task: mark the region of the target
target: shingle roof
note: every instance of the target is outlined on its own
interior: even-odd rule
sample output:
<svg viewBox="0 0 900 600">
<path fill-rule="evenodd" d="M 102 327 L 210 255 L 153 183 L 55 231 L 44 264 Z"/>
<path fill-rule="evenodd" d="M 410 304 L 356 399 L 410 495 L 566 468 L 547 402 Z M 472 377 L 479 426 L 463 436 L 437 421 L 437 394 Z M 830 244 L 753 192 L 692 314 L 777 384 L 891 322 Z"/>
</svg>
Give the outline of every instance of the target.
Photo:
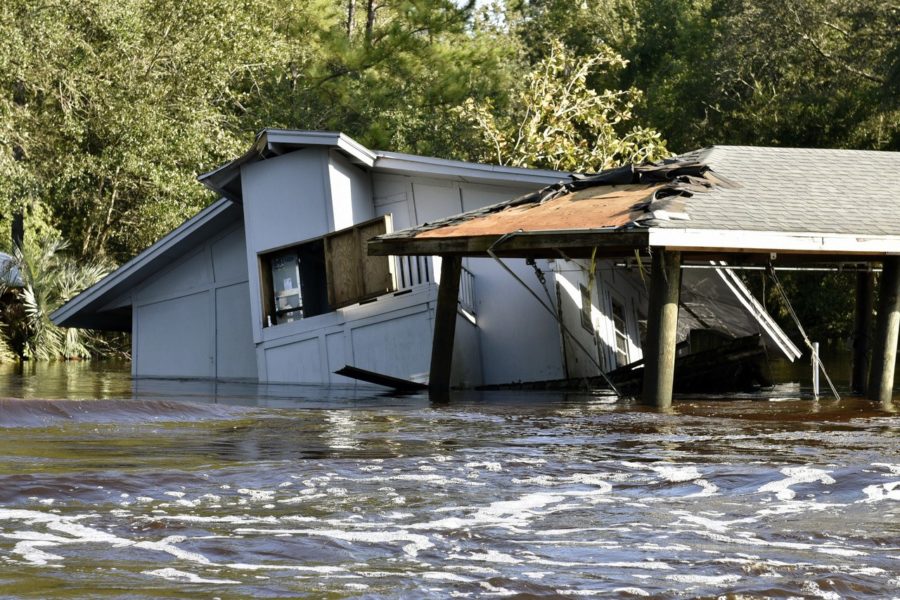
<svg viewBox="0 0 900 600">
<path fill-rule="evenodd" d="M 716 173 L 736 183 L 740 187 L 716 187 L 708 192 L 694 195 L 685 203 L 689 221 L 653 221 L 651 225 L 663 228 L 715 229 L 762 231 L 834 233 L 874 235 L 900 235 L 900 152 L 731 146 L 713 146 L 678 158 L 702 161 Z"/>
</svg>

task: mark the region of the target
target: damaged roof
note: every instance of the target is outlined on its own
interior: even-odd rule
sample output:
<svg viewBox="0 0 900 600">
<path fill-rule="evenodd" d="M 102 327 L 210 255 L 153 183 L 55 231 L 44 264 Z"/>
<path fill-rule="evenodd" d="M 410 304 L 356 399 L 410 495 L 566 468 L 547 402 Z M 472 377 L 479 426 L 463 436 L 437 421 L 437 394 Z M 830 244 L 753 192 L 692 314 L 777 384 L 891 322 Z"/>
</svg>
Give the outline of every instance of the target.
<svg viewBox="0 0 900 600">
<path fill-rule="evenodd" d="M 537 245 L 584 250 L 592 245 L 617 251 L 649 246 L 742 250 L 900 253 L 900 153 L 873 151 L 714 146 L 655 163 L 623 167 L 555 184 L 532 194 L 377 238 L 369 244 L 371 254 L 439 253 L 478 255 L 502 236 L 530 238 L 503 245 L 507 254 L 535 255 Z"/>
</svg>

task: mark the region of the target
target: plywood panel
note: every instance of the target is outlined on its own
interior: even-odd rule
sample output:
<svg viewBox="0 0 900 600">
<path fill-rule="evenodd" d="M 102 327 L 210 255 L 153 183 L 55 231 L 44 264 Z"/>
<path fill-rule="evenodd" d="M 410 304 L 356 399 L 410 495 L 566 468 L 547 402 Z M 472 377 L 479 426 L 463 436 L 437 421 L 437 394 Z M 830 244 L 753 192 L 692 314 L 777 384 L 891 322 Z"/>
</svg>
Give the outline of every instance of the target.
<svg viewBox="0 0 900 600">
<path fill-rule="evenodd" d="M 329 291 L 328 300 L 331 307 L 336 308 L 353 304 L 364 296 L 360 270 L 360 253 L 358 233 L 354 228 L 344 232 L 330 236 L 325 239 L 325 249 L 327 273 Z"/>
<path fill-rule="evenodd" d="M 390 231 L 391 218 L 388 214 L 382 217 L 329 235 L 324 238 L 326 270 L 328 289 L 328 303 L 333 308 L 339 308 L 392 291 L 396 287 L 390 259 L 386 257 L 371 257 L 367 255 L 366 242 L 373 237 Z"/>
<path fill-rule="evenodd" d="M 389 260 L 385 257 L 371 257 L 367 255 L 365 247 L 366 241 L 376 236 L 384 234 L 390 230 L 390 216 L 386 215 L 383 219 L 360 225 L 358 231 L 358 239 L 361 245 L 362 282 L 363 286 L 362 292 L 364 296 L 376 296 L 394 290 L 394 282 Z"/>
</svg>

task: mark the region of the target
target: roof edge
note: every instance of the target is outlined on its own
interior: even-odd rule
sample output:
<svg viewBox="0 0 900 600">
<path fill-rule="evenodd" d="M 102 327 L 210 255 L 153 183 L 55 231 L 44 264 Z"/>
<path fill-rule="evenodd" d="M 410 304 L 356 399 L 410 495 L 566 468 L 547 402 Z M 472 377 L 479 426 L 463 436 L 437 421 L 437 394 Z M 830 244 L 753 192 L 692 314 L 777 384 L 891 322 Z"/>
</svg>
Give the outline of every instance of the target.
<svg viewBox="0 0 900 600">
<path fill-rule="evenodd" d="M 403 173 L 422 173 L 425 166 L 427 174 L 456 176 L 467 178 L 507 182 L 514 180 L 530 183 L 540 183 L 549 184 L 572 178 L 570 172 L 479 163 L 386 151 L 375 151 L 376 161 L 374 167 L 377 171 Z"/>
<path fill-rule="evenodd" d="M 51 321 L 59 326 L 64 326 L 81 311 L 110 291 L 121 282 L 135 275 L 161 255 L 189 237 L 196 231 L 229 209 L 233 204 L 229 199 L 222 198 L 191 218 L 97 283 L 83 291 L 56 310 L 50 316 Z"/>
</svg>

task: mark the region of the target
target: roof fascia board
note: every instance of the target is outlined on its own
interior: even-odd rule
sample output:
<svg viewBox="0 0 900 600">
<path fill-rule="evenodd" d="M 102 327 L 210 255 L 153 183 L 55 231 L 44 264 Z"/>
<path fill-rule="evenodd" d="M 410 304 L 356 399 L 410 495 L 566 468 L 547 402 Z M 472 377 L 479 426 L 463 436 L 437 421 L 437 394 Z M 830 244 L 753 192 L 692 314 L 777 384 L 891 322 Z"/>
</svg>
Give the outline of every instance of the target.
<svg viewBox="0 0 900 600">
<path fill-rule="evenodd" d="M 80 293 L 50 315 L 51 320 L 56 324 L 60 325 L 74 316 L 80 311 L 110 292 L 119 284 L 136 274 L 155 260 L 211 221 L 229 209 L 233 205 L 230 200 L 222 198 L 190 219 L 94 285 Z"/>
<path fill-rule="evenodd" d="M 299 131 L 268 129 L 264 131 L 267 147 L 274 152 L 279 144 L 292 147 L 302 147 L 313 146 L 338 148 L 354 162 L 371 168 L 375 163 L 378 155 L 348 136 L 339 132 L 307 131 Z"/>
<path fill-rule="evenodd" d="M 377 159 L 373 167 L 377 172 L 395 173 L 409 175 L 432 175 L 453 177 L 466 181 L 479 181 L 501 183 L 543 184 L 547 185 L 570 179 L 570 173 L 566 172 L 474 163 L 384 151 L 376 151 Z"/>
<path fill-rule="evenodd" d="M 655 247 L 666 247 L 674 250 L 695 251 L 720 250 L 730 252 L 766 252 L 879 255 L 889 255 L 900 254 L 900 237 L 806 232 L 791 232 L 665 228 L 654 227 L 649 229 L 649 245 Z"/>
</svg>

